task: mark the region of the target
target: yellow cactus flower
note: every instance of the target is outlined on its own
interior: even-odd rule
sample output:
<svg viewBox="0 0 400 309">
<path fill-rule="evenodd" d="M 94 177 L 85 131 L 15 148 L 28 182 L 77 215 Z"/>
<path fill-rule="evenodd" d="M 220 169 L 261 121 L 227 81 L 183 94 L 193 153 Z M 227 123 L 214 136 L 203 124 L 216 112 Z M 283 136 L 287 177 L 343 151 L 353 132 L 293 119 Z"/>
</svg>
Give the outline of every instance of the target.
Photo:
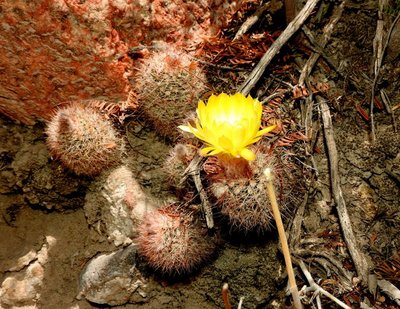
<svg viewBox="0 0 400 309">
<path fill-rule="evenodd" d="M 260 130 L 262 111 L 262 105 L 257 99 L 253 99 L 250 95 L 246 97 L 242 93 L 237 93 L 233 95 L 223 93 L 217 96 L 213 95 L 209 98 L 207 106 L 201 99 L 198 104 L 196 124 L 194 128 L 188 122 L 188 126 L 178 126 L 182 130 L 194 134 L 196 137 L 205 142 L 206 147 L 201 150 L 201 155 L 214 155 L 224 153 L 229 154 L 237 158 L 241 157 L 247 160 L 254 160 L 256 156 L 253 151 L 246 147 L 258 141 L 265 134 L 273 130 L 276 126 L 274 125 Z"/>
</svg>

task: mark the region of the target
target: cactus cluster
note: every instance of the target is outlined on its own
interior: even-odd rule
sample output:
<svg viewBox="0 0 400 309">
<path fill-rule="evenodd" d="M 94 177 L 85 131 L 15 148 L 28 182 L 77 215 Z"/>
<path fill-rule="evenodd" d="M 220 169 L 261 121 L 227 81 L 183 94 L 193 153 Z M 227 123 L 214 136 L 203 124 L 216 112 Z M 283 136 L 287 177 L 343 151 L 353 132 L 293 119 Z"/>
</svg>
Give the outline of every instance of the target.
<svg viewBox="0 0 400 309">
<path fill-rule="evenodd" d="M 266 182 L 263 172 L 266 168 L 270 168 L 274 171 L 277 181 L 275 185 L 281 208 L 284 214 L 288 212 L 287 206 L 292 202 L 293 195 L 291 193 L 295 183 L 295 176 L 289 172 L 290 165 L 283 163 L 279 155 L 272 153 L 268 154 L 255 150 L 257 156 L 254 161 L 247 161 L 243 159 L 233 159 L 227 160 L 223 158 L 211 158 L 206 162 L 205 167 L 209 183 L 208 188 L 208 192 L 215 198 L 216 206 L 220 211 L 224 215 L 228 218 L 232 226 L 237 229 L 245 232 L 252 231 L 263 232 L 269 230 L 273 223 L 273 216 L 269 200 L 266 189 Z"/>
<path fill-rule="evenodd" d="M 138 98 L 140 111 L 148 122 L 150 122 L 158 133 L 163 136 L 175 140 L 180 136 L 177 128 L 195 109 L 198 101 L 208 89 L 206 77 L 195 61 L 186 53 L 164 45 L 160 50 L 154 53 L 149 57 L 143 60 L 138 70 L 135 87 Z"/>
<path fill-rule="evenodd" d="M 64 108 L 59 109 L 49 123 L 46 130 L 48 147 L 52 156 L 60 160 L 64 166 L 71 170 L 78 175 L 84 175 L 93 176 L 97 175 L 103 170 L 119 162 L 124 148 L 124 143 L 110 122 L 105 119 L 95 110 L 84 106 L 77 101 Z"/>
<path fill-rule="evenodd" d="M 181 138 L 179 129 L 191 133 L 205 143 L 205 147 L 199 151 L 201 155 L 210 156 L 202 166 L 201 176 L 205 178 L 204 190 L 213 200 L 217 209 L 228 218 L 232 226 L 242 231 L 266 231 L 271 227 L 273 218 L 270 204 L 266 189 L 266 180 L 263 172 L 268 167 L 272 169 L 276 178 L 277 197 L 284 212 L 286 207 L 298 192 L 297 181 L 299 177 L 292 172 L 293 165 L 286 159 L 283 153 L 275 153 L 265 146 L 253 146 L 265 135 L 276 128 L 275 124 L 266 127 L 262 120 L 263 106 L 258 100 L 242 94 L 211 96 L 207 105 L 201 99 L 208 89 L 205 75 L 189 55 L 165 45 L 140 63 L 136 77 L 135 88 L 141 116 L 154 127 L 159 134 L 174 141 L 180 138 L 180 143 L 175 145 L 163 167 L 172 185 L 185 198 L 194 198 L 195 190 L 186 182 L 181 181 L 184 173 L 199 150 L 195 141 Z M 215 238 L 210 237 L 195 212 L 191 212 L 185 207 L 174 204 L 151 210 L 134 223 L 138 235 L 135 240 L 139 253 L 150 266 L 166 274 L 187 274 L 198 267 L 211 256 L 216 246 Z M 99 174 L 102 170 L 119 162 L 124 148 L 123 141 L 111 124 L 97 110 L 74 103 L 57 111 L 47 128 L 47 142 L 51 153 L 76 174 L 94 176 Z M 126 189 L 127 202 L 137 203 L 138 189 Z M 196 119 L 187 121 L 200 101 Z"/>
<path fill-rule="evenodd" d="M 147 214 L 138 228 L 139 235 L 137 239 L 138 249 L 141 256 L 147 261 L 149 265 L 165 274 L 177 275 L 190 272 L 199 266 L 211 256 L 215 248 L 215 242 L 207 234 L 207 229 L 203 227 L 193 214 L 181 209 L 175 205 L 167 205 Z"/>
</svg>

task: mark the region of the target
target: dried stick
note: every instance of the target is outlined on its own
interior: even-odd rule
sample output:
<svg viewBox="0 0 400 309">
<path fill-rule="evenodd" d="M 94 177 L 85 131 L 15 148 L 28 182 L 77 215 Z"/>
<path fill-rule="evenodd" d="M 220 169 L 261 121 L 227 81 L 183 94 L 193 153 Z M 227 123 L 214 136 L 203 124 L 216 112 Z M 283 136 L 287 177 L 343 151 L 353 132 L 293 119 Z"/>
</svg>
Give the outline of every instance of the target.
<svg viewBox="0 0 400 309">
<path fill-rule="evenodd" d="M 378 18 L 376 32 L 373 42 L 374 58 L 373 67 L 373 71 L 374 77 L 371 88 L 370 109 L 370 115 L 371 137 L 373 144 L 376 139 L 374 119 L 374 104 L 375 90 L 381 69 L 382 64 L 385 53 L 390 40 L 391 35 L 396 24 L 400 17 L 400 12 L 397 16 L 394 21 L 393 21 L 387 34 L 385 43 L 383 43 L 383 39 L 384 25 L 383 16 L 384 6 L 388 3 L 384 0 L 380 0 L 379 5 Z"/>
<path fill-rule="evenodd" d="M 224 304 L 224 308 L 227 309 L 231 309 L 231 307 L 229 299 L 229 287 L 227 283 L 224 283 L 222 289 L 222 296 Z"/>
<path fill-rule="evenodd" d="M 282 252 L 284 256 L 285 262 L 286 267 L 288 275 L 290 289 L 293 299 L 295 308 L 299 309 L 303 308 L 301 303 L 293 269 L 289 248 L 288 243 L 286 236 L 277 201 L 274 189 L 273 182 L 273 177 L 272 172 L 270 168 L 266 168 L 264 171 L 264 176 L 265 174 L 267 185 L 266 183 L 267 190 L 271 205 L 272 210 L 276 224 L 282 249 Z"/>
<path fill-rule="evenodd" d="M 325 101 L 321 97 L 317 96 L 317 102 L 319 103 L 322 115 L 324 133 L 330 164 L 331 184 L 331 188 L 336 206 L 340 224 L 343 232 L 344 239 L 355 266 L 358 275 L 363 283 L 367 285 L 368 275 L 369 273 L 368 266 L 365 255 L 360 250 L 356 241 L 348 213 L 340 184 L 340 178 L 338 164 L 338 155 L 334 137 L 333 127 L 330 114 L 329 108 Z"/>
<path fill-rule="evenodd" d="M 282 97 L 286 94 L 291 92 L 291 90 L 284 90 L 286 91 L 282 91 L 273 93 L 265 98 L 261 101 L 261 104 L 265 104 L 272 100 L 273 99 L 277 97 Z"/>
<path fill-rule="evenodd" d="M 302 28 L 303 33 L 304 33 L 311 44 L 308 44 L 304 42 L 304 44 L 314 52 L 319 54 L 319 56 L 322 56 L 329 66 L 337 72 L 340 76 L 345 77 L 344 72 L 343 72 L 339 69 L 339 65 L 329 56 L 325 53 L 322 47 L 320 47 L 318 41 L 312 33 L 310 29 L 305 25 L 303 25 Z"/>
<path fill-rule="evenodd" d="M 383 29 L 384 24 L 383 19 L 383 0 L 380 0 L 380 9 L 378 13 L 378 17 L 376 34 L 373 42 L 374 54 L 375 55 L 374 62 L 374 67 L 373 74 L 374 72 L 374 77 L 371 88 L 370 111 L 370 116 L 371 134 L 372 142 L 374 143 L 376 138 L 374 120 L 374 104 L 375 90 L 379 75 L 381 70 L 381 66 L 383 61 L 383 57 L 385 53 L 390 40 L 390 38 L 394 28 L 400 17 L 400 12 L 397 16 L 394 21 L 393 21 L 387 34 L 386 40 L 384 45 L 382 45 Z"/>
<path fill-rule="evenodd" d="M 314 292 L 314 295 L 322 294 L 326 296 L 337 304 L 341 307 L 347 309 L 352 309 L 344 303 L 338 299 L 333 295 L 322 288 L 317 284 L 315 282 L 312 277 L 310 273 L 307 269 L 306 266 L 303 261 L 300 260 L 299 263 L 298 263 L 309 284 L 309 287 L 304 290 L 306 293 L 312 291 Z"/>
<path fill-rule="evenodd" d="M 298 208 L 297 210 L 290 229 L 290 246 L 292 249 L 296 248 L 300 241 L 301 229 L 304 216 L 305 208 L 306 205 L 308 201 L 309 192 L 306 192 L 306 193 L 301 204 Z"/>
<path fill-rule="evenodd" d="M 335 26 L 341 17 L 343 11 L 346 4 L 346 0 L 344 0 L 340 5 L 335 7 L 333 11 L 332 16 L 329 22 L 325 26 L 323 30 L 323 36 L 321 40 L 318 45 L 319 47 L 324 48 L 330 39 L 332 33 Z M 320 55 L 319 53 L 314 52 L 310 57 L 307 62 L 303 68 L 298 82 L 299 86 L 303 86 L 306 78 L 308 78 Z"/>
<path fill-rule="evenodd" d="M 211 205 L 205 192 L 201 181 L 200 172 L 200 165 L 203 158 L 197 154 L 190 163 L 186 169 L 184 173 L 184 177 L 190 174 L 194 182 L 202 203 L 202 209 L 206 219 L 206 223 L 208 228 L 210 229 L 214 228 L 214 223 Z"/>
<path fill-rule="evenodd" d="M 337 276 L 341 279 L 341 283 L 347 291 L 351 290 L 353 288 L 352 283 L 352 276 L 350 272 L 343 268 L 343 264 L 337 258 L 330 255 L 320 250 L 306 249 L 296 249 L 295 254 L 300 257 L 304 257 L 309 256 L 310 260 L 314 261 L 322 266 L 326 271 L 329 262 L 329 271 L 335 270 Z"/>
<path fill-rule="evenodd" d="M 388 281 L 386 280 L 378 280 L 377 284 L 385 294 L 386 294 L 394 301 L 400 306 L 400 290 L 395 286 Z"/>
<path fill-rule="evenodd" d="M 232 40 L 236 40 L 238 39 L 250 29 L 259 19 L 266 10 L 267 10 L 272 14 L 280 9 L 282 5 L 281 1 L 272 0 L 264 4 L 257 9 L 255 13 L 246 20 L 241 26 L 235 35 L 234 39 Z"/>
<path fill-rule="evenodd" d="M 261 59 L 260 61 L 248 77 L 239 88 L 238 91 L 245 95 L 249 94 L 250 90 L 254 87 L 263 74 L 266 68 L 276 54 L 278 54 L 281 48 L 300 27 L 311 14 L 313 10 L 319 1 L 320 0 L 308 0 L 304 7 L 288 26 L 286 28 L 275 42 L 271 46 Z"/>
<path fill-rule="evenodd" d="M 244 297 L 242 297 L 244 296 L 240 297 L 239 303 L 237 309 L 241 309 L 242 308 L 243 300 L 244 302 Z"/>
<path fill-rule="evenodd" d="M 386 110 L 388 114 L 390 114 L 392 119 L 392 123 L 394 131 L 395 132 L 397 132 L 397 126 L 395 116 L 392 108 L 391 107 L 390 100 L 385 90 L 381 88 L 380 93 L 380 94 Z M 399 16 L 400 18 L 400 13 Z"/>
</svg>

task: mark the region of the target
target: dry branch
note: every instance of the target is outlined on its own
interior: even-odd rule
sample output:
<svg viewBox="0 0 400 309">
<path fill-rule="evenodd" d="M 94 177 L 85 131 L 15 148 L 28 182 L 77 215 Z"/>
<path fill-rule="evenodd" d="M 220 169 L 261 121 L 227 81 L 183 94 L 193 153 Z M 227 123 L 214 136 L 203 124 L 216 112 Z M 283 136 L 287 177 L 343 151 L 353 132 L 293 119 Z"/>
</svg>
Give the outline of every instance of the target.
<svg viewBox="0 0 400 309">
<path fill-rule="evenodd" d="M 355 266 L 358 275 L 363 283 L 363 284 L 367 284 L 369 270 L 365 255 L 360 250 L 355 238 L 349 216 L 347 211 L 346 204 L 340 184 L 340 179 L 338 163 L 338 155 L 334 137 L 334 133 L 329 108 L 326 102 L 321 97 L 317 96 L 317 101 L 320 106 L 322 116 L 324 133 L 328 154 L 330 166 L 331 188 L 339 219 L 345 241 L 351 257 Z"/>
<path fill-rule="evenodd" d="M 341 284 L 345 290 L 349 291 L 353 288 L 352 283 L 352 274 L 347 270 L 343 266 L 342 261 L 338 258 L 337 254 L 335 255 L 329 253 L 322 250 L 308 249 L 296 249 L 295 254 L 299 257 L 315 262 L 321 266 L 325 271 L 330 272 L 335 271 L 336 275 L 340 280 Z"/>
<path fill-rule="evenodd" d="M 280 9 L 282 5 L 282 1 L 280 1 L 273 0 L 266 3 L 259 7 L 253 15 L 248 18 L 247 19 L 241 26 L 235 35 L 234 39 L 232 40 L 235 40 L 239 38 L 249 30 L 260 18 L 264 12 L 268 10 L 270 13 L 274 13 Z"/>
<path fill-rule="evenodd" d="M 295 18 L 287 27 L 282 33 L 279 37 L 271 46 L 261 59 L 260 61 L 244 82 L 237 90 L 245 95 L 249 94 L 250 90 L 254 87 L 263 74 L 266 68 L 276 54 L 278 54 L 283 45 L 287 42 L 294 33 L 300 28 L 307 18 L 308 18 L 319 1 L 320 0 L 308 0 L 303 8 Z"/>
<path fill-rule="evenodd" d="M 400 290 L 395 287 L 397 286 L 395 286 L 388 281 L 386 280 L 378 280 L 378 285 L 385 294 L 386 294 L 394 301 L 400 306 Z"/>
<path fill-rule="evenodd" d="M 306 293 L 309 292 L 314 292 L 314 294 L 320 294 L 324 295 L 333 301 L 341 307 L 347 309 L 351 309 L 351 308 L 331 294 L 322 288 L 317 284 L 315 282 L 312 277 L 310 273 L 307 269 L 306 266 L 303 261 L 299 261 L 299 264 L 302 270 L 302 271 L 306 278 L 309 284 L 309 287 L 304 290 Z"/>
<path fill-rule="evenodd" d="M 308 201 L 309 192 L 305 192 L 307 193 L 304 196 L 303 201 L 296 211 L 296 213 L 291 225 L 290 232 L 290 239 L 289 237 L 290 242 L 290 246 L 293 250 L 297 250 L 294 248 L 296 248 L 300 241 L 301 233 L 301 228 L 304 217 L 305 209 L 305 207 Z"/>
<path fill-rule="evenodd" d="M 202 161 L 203 157 L 196 155 L 190 163 L 184 173 L 184 178 L 190 175 L 194 182 L 197 190 L 199 194 L 200 199 L 202 203 L 202 209 L 206 219 L 206 224 L 209 229 L 214 229 L 214 221 L 213 217 L 212 208 L 202 184 L 200 174 L 200 165 Z"/>
<path fill-rule="evenodd" d="M 321 40 L 318 44 L 321 48 L 324 48 L 330 39 L 332 33 L 335 26 L 341 17 L 343 11 L 346 4 L 346 0 L 344 0 L 340 5 L 335 7 L 333 11 L 332 16 L 330 20 L 323 30 L 323 36 Z M 299 80 L 298 84 L 303 87 L 305 81 L 308 77 L 319 58 L 320 54 L 314 52 L 310 57 L 305 65 L 302 70 Z"/>
<path fill-rule="evenodd" d="M 378 80 L 385 53 L 390 40 L 391 34 L 396 24 L 400 17 L 399 13 L 392 23 L 386 35 L 386 39 L 383 44 L 384 29 L 383 12 L 388 1 L 383 0 L 379 0 L 379 8 L 377 24 L 376 33 L 373 42 L 374 57 L 373 66 L 373 72 L 374 78 L 371 87 L 370 110 L 370 116 L 371 136 L 372 142 L 375 142 L 376 136 L 375 132 L 374 115 L 374 108 L 375 90 Z"/>
</svg>

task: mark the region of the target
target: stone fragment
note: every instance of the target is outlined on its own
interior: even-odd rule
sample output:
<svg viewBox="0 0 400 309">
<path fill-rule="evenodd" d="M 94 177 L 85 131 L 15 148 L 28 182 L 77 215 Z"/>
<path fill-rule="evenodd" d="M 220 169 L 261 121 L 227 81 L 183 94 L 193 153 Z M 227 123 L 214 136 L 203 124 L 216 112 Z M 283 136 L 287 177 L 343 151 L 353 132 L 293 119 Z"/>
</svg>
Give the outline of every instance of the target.
<svg viewBox="0 0 400 309">
<path fill-rule="evenodd" d="M 132 238 L 136 236 L 136 226 L 145 213 L 155 208 L 154 203 L 143 191 L 138 183 L 134 178 L 132 172 L 125 166 L 120 166 L 106 173 L 97 179 L 90 187 L 86 197 L 86 201 L 84 207 L 85 214 L 88 222 L 99 234 L 103 235 L 116 246 L 132 244 Z"/>
<path fill-rule="evenodd" d="M 55 245 L 56 241 L 53 237 L 47 235 L 46 242 L 38 252 L 31 251 L 17 260 L 15 265 L 8 270 L 14 272 L 9 276 L 5 278 L 0 287 L 0 308 L 10 308 L 36 308 L 35 304 L 39 300 L 44 276 L 44 266 L 48 258 L 48 250 Z M 24 266 L 28 266 L 25 269 Z"/>
<path fill-rule="evenodd" d="M 28 305 L 37 301 L 40 295 L 39 291 L 42 285 L 44 270 L 41 264 L 37 261 L 28 267 L 24 275 L 18 275 L 7 277 L 3 282 L 1 286 L 0 295 L 1 303 L 4 305 L 13 306 L 17 306 Z"/>
<path fill-rule="evenodd" d="M 77 299 L 86 299 L 91 302 L 98 304 L 105 304 L 113 306 L 125 304 L 129 302 L 133 303 L 144 302 L 146 299 L 146 282 L 136 267 L 136 246 L 132 245 L 112 253 L 104 254 L 95 257 L 88 262 L 81 274 L 79 293 Z"/>
</svg>

